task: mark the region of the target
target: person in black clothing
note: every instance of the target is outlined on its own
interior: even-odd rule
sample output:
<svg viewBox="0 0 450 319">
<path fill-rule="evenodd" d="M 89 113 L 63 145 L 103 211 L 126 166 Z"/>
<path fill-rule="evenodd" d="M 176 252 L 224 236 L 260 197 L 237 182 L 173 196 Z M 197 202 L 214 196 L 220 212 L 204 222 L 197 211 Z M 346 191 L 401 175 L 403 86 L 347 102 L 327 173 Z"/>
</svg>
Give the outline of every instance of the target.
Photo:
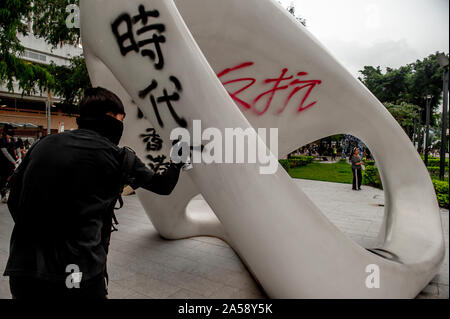
<svg viewBox="0 0 450 319">
<path fill-rule="evenodd" d="M 5 125 L 2 132 L 2 136 L 0 139 L 0 187 L 1 201 L 6 203 L 7 184 L 9 177 L 13 174 L 16 164 L 16 159 L 14 143 L 12 139 L 14 133 L 9 125 Z"/>
<path fill-rule="evenodd" d="M 30 145 L 30 143 L 28 139 L 24 139 L 26 140 L 22 143 L 24 143 L 25 152 L 29 149 Z"/>
<path fill-rule="evenodd" d="M 117 147 L 123 131 L 124 108 L 119 98 L 111 92 L 101 88 L 86 90 L 84 98 L 80 105 L 80 116 L 77 120 L 79 130 L 48 136 L 33 145 L 11 179 L 11 190 L 8 204 L 15 223 L 10 244 L 10 254 L 4 275 L 10 277 L 10 288 L 14 299 L 38 298 L 96 298 L 105 299 L 107 294 L 107 257 L 115 206 L 125 183 L 136 189 L 140 187 L 161 195 L 169 195 L 177 184 L 181 166 L 172 163 L 163 175 L 153 174 L 130 149 Z"/>
<path fill-rule="evenodd" d="M 353 151 L 352 155 L 350 159 L 350 160 L 352 164 L 353 182 L 352 189 L 355 190 L 361 190 L 362 178 L 362 174 L 361 170 L 363 163 L 359 155 L 359 149 L 356 147 Z"/>
<path fill-rule="evenodd" d="M 24 142 L 23 141 L 19 136 L 15 142 L 15 146 L 17 158 L 18 156 L 20 161 L 21 158 L 22 160 L 24 156 L 26 151 Z"/>
</svg>

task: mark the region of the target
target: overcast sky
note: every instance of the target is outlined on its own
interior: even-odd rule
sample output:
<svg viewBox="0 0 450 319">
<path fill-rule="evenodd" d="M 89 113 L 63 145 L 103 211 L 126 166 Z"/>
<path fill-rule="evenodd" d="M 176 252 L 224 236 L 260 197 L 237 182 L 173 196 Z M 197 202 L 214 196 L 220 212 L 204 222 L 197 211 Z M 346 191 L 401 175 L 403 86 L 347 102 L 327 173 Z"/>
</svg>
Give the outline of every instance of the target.
<svg viewBox="0 0 450 319">
<path fill-rule="evenodd" d="M 359 76 L 358 71 L 366 65 L 396 67 L 410 63 L 436 52 L 437 51 L 449 53 L 449 0 L 308 0 L 280 0 L 285 5 L 294 4 L 297 15 L 307 20 L 307 29 L 316 36 L 354 76 Z"/>
</svg>

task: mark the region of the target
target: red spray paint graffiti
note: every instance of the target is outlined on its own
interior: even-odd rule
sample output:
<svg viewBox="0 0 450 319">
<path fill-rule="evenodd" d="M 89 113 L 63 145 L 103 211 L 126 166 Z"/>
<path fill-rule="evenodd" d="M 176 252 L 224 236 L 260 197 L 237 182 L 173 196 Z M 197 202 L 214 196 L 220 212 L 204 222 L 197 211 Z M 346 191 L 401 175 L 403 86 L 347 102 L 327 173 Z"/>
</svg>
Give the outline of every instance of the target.
<svg viewBox="0 0 450 319">
<path fill-rule="evenodd" d="M 295 75 L 299 78 L 294 78 L 294 75 L 286 75 L 290 71 L 286 68 L 282 70 L 280 77 L 266 79 L 261 82 L 265 85 L 272 84 L 272 88 L 260 94 L 250 102 L 242 100 L 238 95 L 253 86 L 258 81 L 254 78 L 250 77 L 244 77 L 226 81 L 222 83 L 225 86 L 234 83 L 243 82 L 245 85 L 239 89 L 233 92 L 229 92 L 230 95 L 235 102 L 246 109 L 251 109 L 258 115 L 264 115 L 269 109 L 277 92 L 292 89 L 287 96 L 283 105 L 275 114 L 282 114 L 292 99 L 292 98 L 300 92 L 305 92 L 299 104 L 298 113 L 303 111 L 316 105 L 317 101 L 305 105 L 306 101 L 315 87 L 322 84 L 322 80 L 311 80 L 303 79 L 309 74 L 305 72 L 300 72 Z M 250 67 L 255 64 L 252 62 L 245 62 L 234 67 L 226 69 L 218 73 L 219 79 L 235 71 Z M 257 107 L 260 103 L 264 106 L 261 108 Z"/>
<path fill-rule="evenodd" d="M 223 82 L 224 86 L 228 84 L 239 82 L 245 82 L 250 81 L 250 83 L 237 91 L 233 92 L 229 92 L 234 101 L 244 107 L 244 108 L 251 109 L 251 105 L 237 97 L 238 94 L 244 91 L 253 85 L 256 81 L 256 79 L 252 78 L 239 78 L 241 79 L 230 80 L 232 81 Z M 226 69 L 218 74 L 219 79 L 225 75 L 236 70 L 237 70 L 251 66 L 255 63 L 252 62 L 246 62 L 235 67 Z"/>
</svg>

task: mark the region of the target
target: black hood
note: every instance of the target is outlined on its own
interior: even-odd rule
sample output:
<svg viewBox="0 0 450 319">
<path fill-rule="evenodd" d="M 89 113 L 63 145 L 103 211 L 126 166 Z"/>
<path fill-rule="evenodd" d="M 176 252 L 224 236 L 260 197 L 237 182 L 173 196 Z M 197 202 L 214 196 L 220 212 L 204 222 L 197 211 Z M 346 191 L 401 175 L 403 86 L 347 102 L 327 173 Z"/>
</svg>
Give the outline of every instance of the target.
<svg viewBox="0 0 450 319">
<path fill-rule="evenodd" d="M 109 115 L 105 115 L 101 117 L 83 117 L 77 118 L 77 123 L 80 129 L 87 129 L 92 130 L 98 133 L 107 138 L 116 145 L 118 145 L 122 136 L 124 128 L 123 122 Z"/>
</svg>

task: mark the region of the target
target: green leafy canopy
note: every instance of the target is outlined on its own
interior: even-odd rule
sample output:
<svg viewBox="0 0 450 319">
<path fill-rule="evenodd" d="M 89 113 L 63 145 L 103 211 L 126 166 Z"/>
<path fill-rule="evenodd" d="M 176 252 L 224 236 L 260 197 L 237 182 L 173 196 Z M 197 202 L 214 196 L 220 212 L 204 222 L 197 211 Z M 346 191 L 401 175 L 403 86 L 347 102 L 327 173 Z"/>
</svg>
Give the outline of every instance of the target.
<svg viewBox="0 0 450 319">
<path fill-rule="evenodd" d="M 400 67 L 396 69 L 392 68 L 386 68 L 386 72 L 383 73 L 380 67 L 366 66 L 358 72 L 363 76 L 359 78 L 376 97 L 383 103 L 387 103 L 391 105 L 390 109 L 393 110 L 392 105 L 398 105 L 395 109 L 397 113 L 399 108 L 407 109 L 414 111 L 418 111 L 410 107 L 406 108 L 402 107 L 402 103 L 419 107 L 421 121 L 423 122 L 425 117 L 426 100 L 426 96 L 431 95 L 431 106 L 432 110 L 437 109 L 442 99 L 443 77 L 443 70 L 440 66 L 437 59 L 438 51 L 421 60 Z"/>
<path fill-rule="evenodd" d="M 31 94 L 37 91 L 44 92 L 48 91 L 63 98 L 65 104 L 72 104 L 80 97 L 83 90 L 91 85 L 83 57 L 74 57 L 69 66 L 48 65 L 29 62 L 21 59 L 20 55 L 25 51 L 20 42 L 19 35 L 28 35 L 32 26 L 33 35 L 38 38 L 43 38 L 52 48 L 66 44 L 73 45 L 79 43 L 80 35 L 79 29 L 66 27 L 66 21 L 68 14 L 65 8 L 70 4 L 78 4 L 78 1 L 56 0 L 1 0 L 0 5 L 0 82 L 6 85 L 9 91 L 13 91 L 13 85 L 16 80 L 23 94 Z"/>
</svg>

